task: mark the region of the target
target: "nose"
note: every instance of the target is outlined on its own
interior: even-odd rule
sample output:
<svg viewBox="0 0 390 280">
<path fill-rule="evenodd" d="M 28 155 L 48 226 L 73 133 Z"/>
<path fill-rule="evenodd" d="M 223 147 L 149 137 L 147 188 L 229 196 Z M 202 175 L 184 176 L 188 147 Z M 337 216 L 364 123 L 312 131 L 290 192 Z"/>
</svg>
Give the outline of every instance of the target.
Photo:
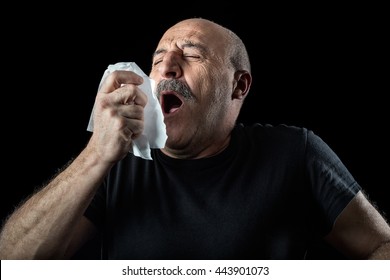
<svg viewBox="0 0 390 280">
<path fill-rule="evenodd" d="M 180 63 L 180 55 L 177 53 L 173 51 L 166 53 L 163 58 L 159 65 L 159 70 L 162 77 L 166 79 L 174 79 L 179 78 L 182 74 L 182 69 Z"/>
</svg>

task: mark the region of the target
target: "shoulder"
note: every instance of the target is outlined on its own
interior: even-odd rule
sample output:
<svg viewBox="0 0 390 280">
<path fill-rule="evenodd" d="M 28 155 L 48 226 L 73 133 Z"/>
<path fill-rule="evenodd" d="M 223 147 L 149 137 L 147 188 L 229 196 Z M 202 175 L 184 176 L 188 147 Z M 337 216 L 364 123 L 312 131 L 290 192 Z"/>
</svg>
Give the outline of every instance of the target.
<svg viewBox="0 0 390 280">
<path fill-rule="evenodd" d="M 278 157 L 285 156 L 291 158 L 302 158 L 307 147 L 308 132 L 307 128 L 281 124 L 276 125 L 255 123 L 249 125 L 240 123 L 236 125 L 234 132 L 234 139 L 239 139 L 237 141 L 242 149 L 253 152 L 255 155 L 259 152 L 262 154 L 268 154 L 273 157 L 277 156 Z"/>
<path fill-rule="evenodd" d="M 306 142 L 308 135 L 311 131 L 304 127 L 301 127 L 283 124 L 274 125 L 270 124 L 262 124 L 258 123 L 248 124 L 238 123 L 235 128 L 236 133 L 245 137 L 253 138 L 258 140 L 281 141 L 293 141 Z"/>
</svg>

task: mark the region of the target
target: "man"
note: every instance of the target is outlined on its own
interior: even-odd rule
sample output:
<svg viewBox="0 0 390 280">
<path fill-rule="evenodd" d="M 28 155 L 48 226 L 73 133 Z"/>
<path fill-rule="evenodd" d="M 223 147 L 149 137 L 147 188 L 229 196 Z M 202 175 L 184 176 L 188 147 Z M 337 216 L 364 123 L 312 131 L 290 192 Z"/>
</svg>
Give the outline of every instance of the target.
<svg viewBox="0 0 390 280">
<path fill-rule="evenodd" d="M 102 233 L 103 259 L 303 259 L 307 249 L 315 238 L 321 236 L 349 258 L 390 259 L 390 228 L 384 219 L 365 197 L 359 185 L 331 149 L 311 131 L 299 127 L 259 125 L 245 126 L 235 123 L 252 81 L 250 63 L 244 44 L 234 33 L 208 20 L 195 18 L 182 21 L 167 30 L 161 39 L 155 52 L 150 76 L 157 84 L 157 92 L 163 112 L 168 138 L 164 149 L 152 151 L 153 161 L 141 159 L 129 153 L 132 143 L 143 131 L 144 117 L 143 110 L 148 100 L 138 86 L 142 83 L 142 78 L 130 71 L 116 71 L 106 78 L 97 95 L 94 110 L 94 131 L 85 149 L 47 185 L 25 202 L 7 221 L 1 233 L 0 248 L 1 259 L 31 259 L 70 258 L 85 241 L 98 232 Z"/>
</svg>

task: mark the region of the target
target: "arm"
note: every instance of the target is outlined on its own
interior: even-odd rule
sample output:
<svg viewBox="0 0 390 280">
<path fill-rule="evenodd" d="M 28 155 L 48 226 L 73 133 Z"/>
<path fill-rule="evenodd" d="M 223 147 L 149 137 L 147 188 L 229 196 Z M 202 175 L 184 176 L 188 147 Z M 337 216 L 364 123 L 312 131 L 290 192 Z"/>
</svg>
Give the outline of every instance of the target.
<svg viewBox="0 0 390 280">
<path fill-rule="evenodd" d="M 142 83 L 142 78 L 129 71 L 116 71 L 107 77 L 96 97 L 94 115 L 94 131 L 88 144 L 78 157 L 73 161 L 47 185 L 33 195 L 10 216 L 4 225 L 0 234 L 0 259 L 53 259 L 70 257 L 94 230 L 92 224 L 83 217 L 84 212 L 112 166 L 126 155 L 131 147 L 132 140 L 143 131 L 143 109 L 147 101 L 146 95 L 136 86 Z"/>
<path fill-rule="evenodd" d="M 97 158 L 92 155 L 88 146 L 64 171 L 60 173 L 45 187 L 35 194 L 13 213 L 5 224 L 0 236 L 0 255 L 1 259 L 31 259 L 36 258 L 40 259 L 63 258 L 71 241 L 75 227 L 79 223 L 83 213 L 91 200 L 96 190 L 110 166 L 99 164 Z"/>
<path fill-rule="evenodd" d="M 355 197 L 339 215 L 335 223 L 331 232 L 326 236 L 326 240 L 341 252 L 347 256 L 356 259 L 390 259 L 390 228 L 386 221 L 371 203 L 367 199 L 360 191 Z"/>
</svg>

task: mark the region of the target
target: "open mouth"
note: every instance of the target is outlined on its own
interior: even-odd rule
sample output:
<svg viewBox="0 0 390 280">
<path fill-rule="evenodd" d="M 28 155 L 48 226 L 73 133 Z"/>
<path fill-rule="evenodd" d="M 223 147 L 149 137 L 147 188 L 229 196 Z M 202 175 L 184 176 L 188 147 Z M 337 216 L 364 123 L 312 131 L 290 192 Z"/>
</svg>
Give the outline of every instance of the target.
<svg viewBox="0 0 390 280">
<path fill-rule="evenodd" d="M 161 98 L 161 102 L 162 110 L 164 113 L 165 114 L 171 114 L 178 110 L 183 104 L 183 102 L 181 98 L 177 95 L 175 93 L 169 92 L 170 93 L 166 93 L 162 94 Z"/>
</svg>

